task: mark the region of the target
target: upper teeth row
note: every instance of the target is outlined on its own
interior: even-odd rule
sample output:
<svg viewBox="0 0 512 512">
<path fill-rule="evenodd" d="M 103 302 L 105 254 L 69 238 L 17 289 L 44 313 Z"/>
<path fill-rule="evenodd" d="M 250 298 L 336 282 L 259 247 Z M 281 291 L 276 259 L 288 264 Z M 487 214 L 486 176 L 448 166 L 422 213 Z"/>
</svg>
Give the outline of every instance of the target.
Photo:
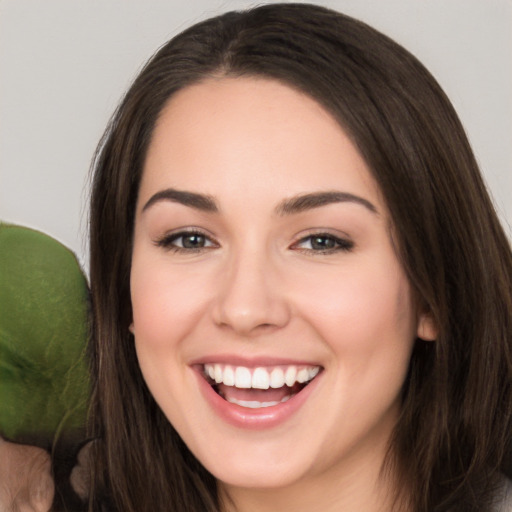
<svg viewBox="0 0 512 512">
<path fill-rule="evenodd" d="M 306 367 L 288 366 L 284 368 L 280 367 L 276 367 L 270 370 L 263 367 L 258 367 L 254 369 L 250 369 L 246 367 L 215 364 L 204 364 L 204 373 L 218 384 L 222 383 L 228 386 L 234 386 L 238 388 L 254 388 L 259 389 L 280 388 L 286 385 L 292 387 L 296 382 L 305 383 L 311 380 L 318 374 L 320 367 L 316 366 Z"/>
</svg>

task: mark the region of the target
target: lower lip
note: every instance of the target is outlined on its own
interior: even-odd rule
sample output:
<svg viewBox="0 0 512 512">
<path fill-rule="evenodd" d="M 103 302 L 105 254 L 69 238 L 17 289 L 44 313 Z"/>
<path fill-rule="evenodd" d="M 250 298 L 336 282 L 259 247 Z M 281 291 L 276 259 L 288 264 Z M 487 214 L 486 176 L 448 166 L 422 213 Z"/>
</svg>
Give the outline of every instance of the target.
<svg viewBox="0 0 512 512">
<path fill-rule="evenodd" d="M 298 393 L 287 401 L 273 406 L 256 409 L 247 408 L 229 402 L 222 398 L 205 379 L 201 373 L 202 369 L 195 372 L 198 380 L 200 390 L 208 403 L 217 415 L 221 417 L 227 423 L 238 428 L 257 430 L 268 429 L 279 425 L 285 422 L 299 410 L 305 403 L 318 385 L 318 382 L 322 375 L 320 374 Z"/>
</svg>

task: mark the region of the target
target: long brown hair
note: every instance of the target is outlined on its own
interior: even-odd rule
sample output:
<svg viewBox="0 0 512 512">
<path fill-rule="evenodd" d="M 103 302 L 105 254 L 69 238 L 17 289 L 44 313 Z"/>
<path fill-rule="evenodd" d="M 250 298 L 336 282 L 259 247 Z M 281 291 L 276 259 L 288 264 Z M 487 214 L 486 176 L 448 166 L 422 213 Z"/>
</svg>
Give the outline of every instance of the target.
<svg viewBox="0 0 512 512">
<path fill-rule="evenodd" d="M 387 463 L 399 477 L 409 509 L 417 512 L 453 510 L 486 511 L 499 472 L 506 465 L 512 428 L 512 257 L 509 242 L 500 226 L 463 129 L 448 99 L 427 70 L 402 47 L 363 23 L 322 7 L 304 4 L 272 4 L 241 12 L 231 12 L 195 25 L 165 44 L 143 68 L 116 112 L 96 152 L 90 222 L 92 299 L 94 310 L 94 330 L 91 348 L 93 384 L 91 415 L 92 435 L 98 438 L 91 509 L 98 510 L 101 499 L 108 499 L 112 507 L 122 512 L 139 512 L 172 509 L 182 511 L 217 511 L 219 506 L 215 479 L 194 458 L 155 403 L 141 376 L 129 327 L 132 319 L 129 284 L 135 204 L 145 157 L 155 123 L 164 105 L 176 91 L 211 76 L 261 76 L 280 81 L 313 97 L 336 118 L 358 148 L 379 185 L 392 216 L 398 252 L 422 307 L 429 309 L 440 331 L 436 342 L 417 340 L 403 392 L 402 412 L 396 426 Z"/>
</svg>

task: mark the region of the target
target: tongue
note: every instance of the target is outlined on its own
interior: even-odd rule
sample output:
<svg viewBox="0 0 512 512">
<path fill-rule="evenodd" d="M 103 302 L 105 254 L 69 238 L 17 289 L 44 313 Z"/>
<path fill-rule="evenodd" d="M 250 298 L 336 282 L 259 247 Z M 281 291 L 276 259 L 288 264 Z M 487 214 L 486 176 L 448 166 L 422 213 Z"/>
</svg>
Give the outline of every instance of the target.
<svg viewBox="0 0 512 512">
<path fill-rule="evenodd" d="M 285 386 L 276 389 L 270 388 L 266 390 L 258 389 L 242 389 L 231 386 L 227 386 L 222 383 L 216 386 L 217 390 L 221 396 L 228 400 L 233 399 L 245 401 L 274 402 L 279 402 L 284 398 L 300 391 L 301 387 L 298 383 L 291 387 Z"/>
</svg>

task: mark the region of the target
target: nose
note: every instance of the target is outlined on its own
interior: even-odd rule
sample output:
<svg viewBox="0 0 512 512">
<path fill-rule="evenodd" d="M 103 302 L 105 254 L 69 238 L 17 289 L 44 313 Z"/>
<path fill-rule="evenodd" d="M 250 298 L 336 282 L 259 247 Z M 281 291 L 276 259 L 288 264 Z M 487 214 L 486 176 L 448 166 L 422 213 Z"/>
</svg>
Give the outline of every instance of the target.
<svg viewBox="0 0 512 512">
<path fill-rule="evenodd" d="M 265 332 L 271 332 L 283 327 L 290 321 L 290 309 L 283 286 L 283 279 L 276 265 L 271 263 L 271 258 L 259 252 L 246 250 L 226 263 L 226 270 L 220 278 L 220 287 L 213 310 L 214 322 L 219 326 L 230 329 L 240 335 L 247 337 L 253 337 Z"/>
</svg>

